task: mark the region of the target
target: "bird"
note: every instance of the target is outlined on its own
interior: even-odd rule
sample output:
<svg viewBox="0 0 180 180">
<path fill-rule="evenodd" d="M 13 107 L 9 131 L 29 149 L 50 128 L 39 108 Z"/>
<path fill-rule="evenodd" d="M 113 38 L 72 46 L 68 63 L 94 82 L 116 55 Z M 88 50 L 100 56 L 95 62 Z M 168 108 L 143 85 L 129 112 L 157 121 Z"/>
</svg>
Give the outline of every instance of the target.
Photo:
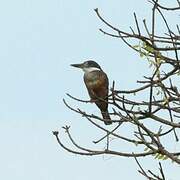
<svg viewBox="0 0 180 180">
<path fill-rule="evenodd" d="M 71 64 L 71 66 L 82 69 L 84 72 L 84 82 L 86 86 L 88 93 L 90 97 L 90 101 L 95 103 L 100 110 L 104 121 L 105 125 L 109 125 L 113 123 L 112 122 L 108 111 L 108 101 L 109 81 L 107 76 L 106 73 L 105 73 L 97 62 L 90 60 L 89 60 L 79 64 Z"/>
</svg>

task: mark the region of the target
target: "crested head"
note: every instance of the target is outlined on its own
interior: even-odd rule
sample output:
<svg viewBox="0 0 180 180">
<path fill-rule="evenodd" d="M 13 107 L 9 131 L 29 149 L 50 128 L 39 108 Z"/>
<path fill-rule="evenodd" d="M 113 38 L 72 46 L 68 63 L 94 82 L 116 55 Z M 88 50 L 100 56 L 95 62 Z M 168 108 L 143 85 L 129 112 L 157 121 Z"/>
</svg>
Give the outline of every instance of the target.
<svg viewBox="0 0 180 180">
<path fill-rule="evenodd" d="M 99 64 L 94 61 L 90 60 L 86 61 L 83 63 L 83 68 L 82 68 L 85 73 L 91 72 L 96 70 L 101 71 L 101 66 L 100 68 Z"/>
<path fill-rule="evenodd" d="M 80 64 L 72 64 L 71 66 L 80 68 L 86 73 L 91 72 L 97 70 L 102 71 L 101 66 L 100 68 L 99 64 L 94 61 L 90 60 L 89 60 L 87 61 L 86 61 Z"/>
<path fill-rule="evenodd" d="M 89 68 L 87 67 L 92 67 L 101 69 L 101 68 L 97 62 L 90 60 L 88 61 L 86 61 L 83 63 L 85 68 L 86 67 Z"/>
<path fill-rule="evenodd" d="M 89 68 L 93 68 L 91 67 L 96 68 L 101 69 L 101 68 L 98 63 L 94 62 L 96 61 L 89 60 L 87 61 L 86 61 L 82 64 L 84 64 L 84 67 Z"/>
</svg>

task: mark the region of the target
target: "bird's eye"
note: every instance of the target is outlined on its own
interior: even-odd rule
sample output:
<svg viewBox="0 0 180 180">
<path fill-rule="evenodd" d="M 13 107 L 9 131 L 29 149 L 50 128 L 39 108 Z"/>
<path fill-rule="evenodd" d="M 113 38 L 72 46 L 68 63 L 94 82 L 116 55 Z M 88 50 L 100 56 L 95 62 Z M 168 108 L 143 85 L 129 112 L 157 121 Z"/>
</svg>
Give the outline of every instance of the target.
<svg viewBox="0 0 180 180">
<path fill-rule="evenodd" d="M 84 65 L 87 67 L 89 64 L 87 60 L 85 63 L 84 61 Z"/>
</svg>

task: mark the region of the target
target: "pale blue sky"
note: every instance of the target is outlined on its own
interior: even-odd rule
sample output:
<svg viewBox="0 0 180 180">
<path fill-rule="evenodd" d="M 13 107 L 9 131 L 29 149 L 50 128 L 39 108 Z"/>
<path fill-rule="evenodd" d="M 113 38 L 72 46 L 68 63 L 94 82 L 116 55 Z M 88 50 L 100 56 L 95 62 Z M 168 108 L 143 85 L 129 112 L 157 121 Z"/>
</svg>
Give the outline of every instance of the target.
<svg viewBox="0 0 180 180">
<path fill-rule="evenodd" d="M 78 63 L 90 58 L 96 60 L 103 68 L 108 73 L 110 81 L 115 80 L 118 88 L 125 89 L 135 87 L 136 79 L 140 79 L 146 71 L 144 67 L 147 67 L 146 61 L 140 59 L 138 55 L 123 44 L 120 40 L 108 38 L 99 32 L 98 28 L 104 27 L 95 14 L 93 9 L 98 8 L 103 15 L 114 24 L 126 30 L 129 30 L 129 26 L 134 25 L 133 16 L 133 12 L 136 11 L 138 16 L 143 16 L 143 18 L 148 18 L 151 12 L 150 4 L 146 0 L 126 1 L 113 0 L 109 1 L 97 0 L 86 1 L 54 0 L 5 0 L 7 1 L 0 1 L 0 78 L 1 85 L 0 94 L 0 140 L 1 144 L 0 155 L 0 178 L 6 180 L 65 180 L 84 180 L 101 179 L 105 180 L 130 179 L 138 180 L 145 179 L 137 174 L 137 167 L 133 159 L 106 156 L 88 157 L 73 155 L 66 152 L 60 148 L 51 133 L 52 130 L 58 130 L 64 125 L 71 125 L 73 134 L 80 143 L 90 145 L 90 142 L 103 135 L 84 119 L 76 114 L 69 111 L 62 102 L 66 92 L 83 99 L 89 99 L 88 95 L 82 81 L 82 72 L 72 68 L 69 64 L 74 63 Z M 164 165 L 168 172 L 168 177 L 173 180 L 180 176 L 180 172 L 173 169 L 176 166 L 167 161 Z M 76 102 L 69 100 L 72 105 L 81 107 L 94 113 L 98 113 L 96 107 L 92 105 L 77 104 Z M 147 159 L 144 163 L 147 168 L 153 168 L 157 169 L 153 161 Z M 176 24 L 178 19 L 174 18 L 170 20 Z M 170 4 L 173 0 L 165 0 Z M 103 148 L 104 143 L 97 147 Z"/>
</svg>

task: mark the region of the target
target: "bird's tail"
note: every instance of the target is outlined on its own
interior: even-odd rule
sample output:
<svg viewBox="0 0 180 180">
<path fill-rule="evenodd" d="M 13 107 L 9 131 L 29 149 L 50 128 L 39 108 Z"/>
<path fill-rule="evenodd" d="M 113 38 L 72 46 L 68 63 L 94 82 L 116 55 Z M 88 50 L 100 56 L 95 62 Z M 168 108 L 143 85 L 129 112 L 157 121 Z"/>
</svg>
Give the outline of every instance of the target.
<svg viewBox="0 0 180 180">
<path fill-rule="evenodd" d="M 112 124 L 111 118 L 110 117 L 108 111 L 102 112 L 104 111 L 101 111 L 104 121 L 105 125 L 109 125 Z"/>
</svg>

